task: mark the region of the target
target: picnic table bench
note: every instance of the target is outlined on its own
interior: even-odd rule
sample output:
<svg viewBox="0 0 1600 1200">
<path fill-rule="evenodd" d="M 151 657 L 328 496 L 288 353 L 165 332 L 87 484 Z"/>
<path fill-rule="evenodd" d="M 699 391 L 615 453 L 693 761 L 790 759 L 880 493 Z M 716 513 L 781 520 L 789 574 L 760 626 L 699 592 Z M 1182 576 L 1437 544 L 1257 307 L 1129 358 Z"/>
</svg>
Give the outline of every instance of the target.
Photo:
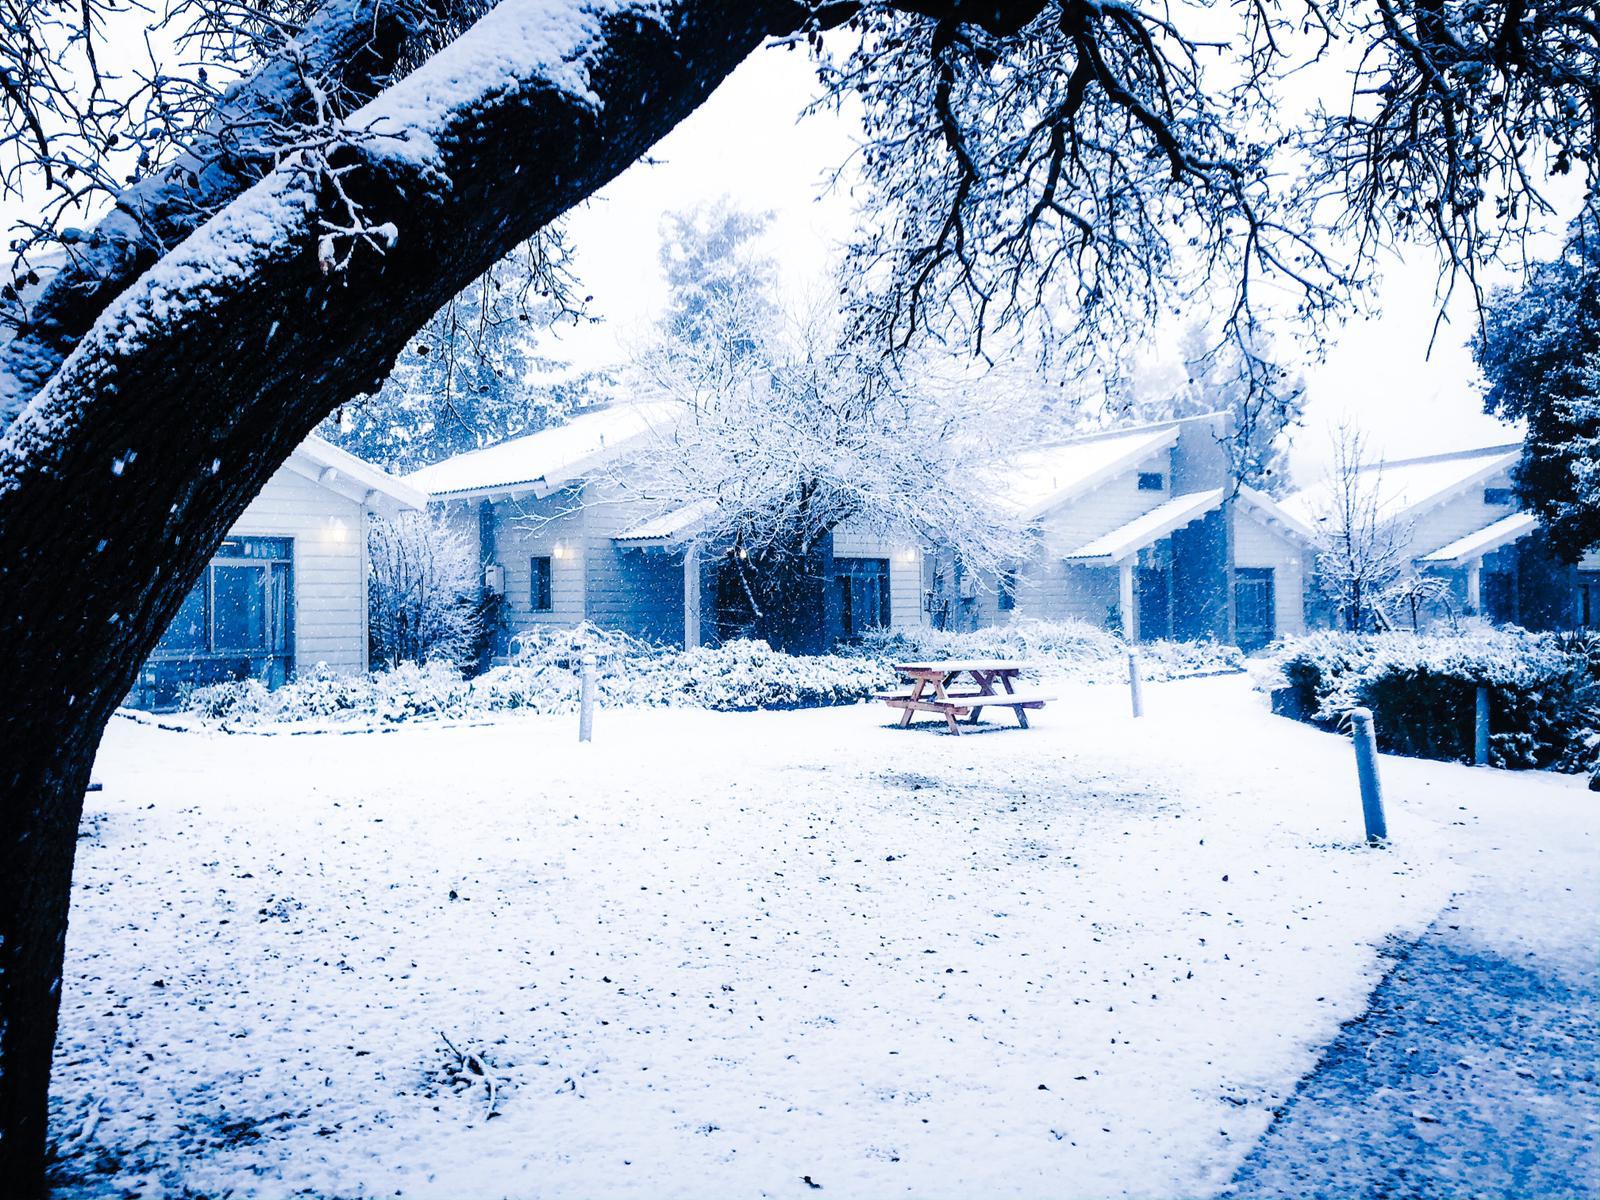
<svg viewBox="0 0 1600 1200">
<path fill-rule="evenodd" d="M 958 719 L 965 716 L 969 724 L 976 724 L 985 707 L 1007 707 L 1012 709 L 1021 728 L 1029 728 L 1026 710 L 1041 708 L 1055 697 L 1039 693 L 1017 691 L 1013 683 L 1028 664 L 998 660 L 946 660 L 897 664 L 893 668 L 911 683 L 908 690 L 880 694 L 877 698 L 893 708 L 901 708 L 900 727 L 908 727 L 920 712 L 929 712 L 942 716 L 950 733 L 960 735 Z M 970 682 L 960 683 L 964 676 Z"/>
</svg>

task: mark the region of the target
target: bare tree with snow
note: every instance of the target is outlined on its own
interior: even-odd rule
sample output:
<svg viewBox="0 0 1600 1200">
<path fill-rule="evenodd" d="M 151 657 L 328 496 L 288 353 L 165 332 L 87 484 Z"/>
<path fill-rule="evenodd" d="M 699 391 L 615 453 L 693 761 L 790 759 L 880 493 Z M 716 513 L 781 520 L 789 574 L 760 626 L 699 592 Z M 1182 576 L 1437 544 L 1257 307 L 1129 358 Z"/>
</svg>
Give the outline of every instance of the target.
<svg viewBox="0 0 1600 1200">
<path fill-rule="evenodd" d="M 848 338 L 839 312 L 823 302 L 785 313 L 767 291 L 772 268 L 750 245 L 750 231 L 714 253 L 697 250 L 691 257 L 702 265 L 689 297 L 678 296 L 655 341 L 640 353 L 633 367 L 640 391 L 679 400 L 685 419 L 618 470 L 618 484 L 662 512 L 693 509 L 696 540 L 719 560 L 755 632 L 783 648 L 812 632 L 806 617 L 823 609 L 815 554 L 825 538 L 846 522 L 861 532 L 913 546 L 926 544 L 954 550 L 977 569 L 994 572 L 1023 552 L 1027 533 L 998 501 L 990 465 L 1038 424 L 1030 390 L 1015 387 L 1004 371 L 941 373 L 925 360 L 893 362 Z M 677 222 L 679 241 L 694 222 Z"/>
<path fill-rule="evenodd" d="M 455 524 L 430 511 L 374 520 L 369 527 L 369 633 L 372 661 L 388 663 L 443 661 L 461 666 L 472 653 L 477 632 L 476 607 L 481 589 L 476 548 Z"/>
<path fill-rule="evenodd" d="M 1319 584 L 1345 628 L 1355 633 L 1384 620 L 1382 599 L 1401 577 L 1410 540 L 1410 526 L 1386 515 L 1382 501 L 1383 462 L 1371 458 L 1365 436 L 1350 422 L 1342 422 L 1333 438 L 1333 458 L 1327 472 L 1321 503 L 1313 513 L 1319 533 L 1316 562 Z"/>
</svg>

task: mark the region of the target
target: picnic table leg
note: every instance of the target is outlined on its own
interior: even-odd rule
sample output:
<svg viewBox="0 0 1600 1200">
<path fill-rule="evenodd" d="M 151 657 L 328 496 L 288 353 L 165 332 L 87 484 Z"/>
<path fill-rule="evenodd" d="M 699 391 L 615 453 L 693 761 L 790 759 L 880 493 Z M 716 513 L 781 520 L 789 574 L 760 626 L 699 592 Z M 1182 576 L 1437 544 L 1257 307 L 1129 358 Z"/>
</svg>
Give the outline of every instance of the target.
<svg viewBox="0 0 1600 1200">
<path fill-rule="evenodd" d="M 913 702 L 920 699 L 926 684 L 926 678 L 918 676 L 915 680 L 909 699 Z M 903 709 L 899 724 L 901 728 L 908 728 L 917 710 L 909 706 Z"/>
<path fill-rule="evenodd" d="M 1019 706 L 1014 706 L 1013 710 L 1021 728 L 1025 730 L 1030 728 L 1025 710 Z M 1014 694 L 1014 688 L 1009 674 L 1001 674 L 1000 679 L 1007 694 Z"/>
<path fill-rule="evenodd" d="M 975 671 L 971 673 L 974 681 L 980 690 L 978 694 L 986 696 L 995 694 L 993 684 L 996 673 Z M 978 724 L 983 705 L 972 709 L 969 714 L 968 720 L 970 724 Z"/>
</svg>

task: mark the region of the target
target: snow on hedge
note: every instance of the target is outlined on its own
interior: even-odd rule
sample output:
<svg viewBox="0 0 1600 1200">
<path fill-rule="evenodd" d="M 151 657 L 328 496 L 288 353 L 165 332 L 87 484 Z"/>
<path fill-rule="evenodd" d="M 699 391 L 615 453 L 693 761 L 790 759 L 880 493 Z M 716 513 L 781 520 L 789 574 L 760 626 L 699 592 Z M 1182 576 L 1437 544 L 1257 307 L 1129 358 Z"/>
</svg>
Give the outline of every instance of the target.
<svg viewBox="0 0 1600 1200">
<path fill-rule="evenodd" d="M 1027 619 L 967 632 L 950 632 L 921 627 L 884 629 L 868 632 L 853 652 L 888 663 L 969 658 L 999 658 L 1037 665 L 1041 673 L 1088 682 L 1112 682 L 1126 679 L 1128 646 L 1117 634 L 1083 621 L 1048 621 Z M 1149 641 L 1134 646 L 1140 661 L 1141 675 L 1147 680 L 1161 680 L 1243 669 L 1243 655 L 1237 648 L 1210 641 Z"/>
<path fill-rule="evenodd" d="M 1600 742 L 1600 638 L 1532 632 L 1513 627 L 1469 626 L 1455 633 L 1363 635 L 1324 631 L 1280 644 L 1264 664 L 1263 684 L 1275 692 L 1280 712 L 1325 724 L 1338 723 L 1351 708 L 1362 706 L 1373 710 L 1380 746 L 1387 750 L 1425 757 L 1473 760 L 1477 688 L 1490 689 L 1490 763 L 1498 767 L 1594 770 Z"/>
<path fill-rule="evenodd" d="M 1127 647 L 1119 638 L 1084 623 L 1030 621 L 978 632 L 886 631 L 833 655 L 793 656 L 772 650 L 765 642 L 741 640 L 685 652 L 585 624 L 573 628 L 531 631 L 518 636 L 512 663 L 468 680 L 447 664 L 405 665 L 364 676 L 339 675 L 320 665 L 273 692 L 257 681 L 230 682 L 197 689 L 187 698 L 186 711 L 203 722 L 239 727 L 310 722 L 398 722 L 416 718 L 469 719 L 512 710 L 551 713 L 576 711 L 579 695 L 578 665 L 584 653 L 593 656 L 597 700 L 604 707 L 641 706 L 694 707 L 722 711 L 807 708 L 858 702 L 897 684 L 893 663 L 928 658 L 1004 658 L 1033 664 L 1041 674 L 1087 682 L 1119 681 L 1125 677 Z M 1157 680 L 1239 668 L 1238 650 L 1212 643 L 1149 643 L 1139 647 L 1145 678 Z"/>
</svg>

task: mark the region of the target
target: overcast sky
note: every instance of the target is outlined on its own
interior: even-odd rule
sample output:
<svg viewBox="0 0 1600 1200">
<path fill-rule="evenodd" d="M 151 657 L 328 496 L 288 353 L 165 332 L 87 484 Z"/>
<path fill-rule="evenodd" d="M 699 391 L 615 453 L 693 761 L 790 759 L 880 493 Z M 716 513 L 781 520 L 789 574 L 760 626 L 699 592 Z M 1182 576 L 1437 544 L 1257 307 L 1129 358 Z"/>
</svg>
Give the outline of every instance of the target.
<svg viewBox="0 0 1600 1200">
<path fill-rule="evenodd" d="M 817 91 L 811 60 L 801 51 L 767 49 L 746 62 L 694 115 L 665 139 L 651 162 L 631 168 L 571 219 L 579 271 L 603 325 L 563 338 L 559 351 L 585 365 L 605 362 L 633 345 L 666 298 L 655 258 L 661 214 L 729 196 L 742 207 L 775 212 L 769 243 L 792 293 L 820 285 L 854 219 L 849 195 L 827 191 L 827 182 L 852 153 L 854 120 L 829 113 L 800 118 L 800 112 Z M 1294 468 L 1304 483 L 1321 474 L 1332 426 L 1346 413 L 1370 429 L 1373 442 L 1389 459 L 1517 439 L 1518 431 L 1482 414 L 1477 373 L 1465 344 L 1471 328 L 1470 306 L 1458 303 L 1428 357 L 1435 312 L 1433 259 L 1421 250 L 1384 268 L 1381 317 L 1342 328 L 1322 363 L 1307 363 L 1308 401 L 1306 425 L 1295 435 Z"/>
</svg>

